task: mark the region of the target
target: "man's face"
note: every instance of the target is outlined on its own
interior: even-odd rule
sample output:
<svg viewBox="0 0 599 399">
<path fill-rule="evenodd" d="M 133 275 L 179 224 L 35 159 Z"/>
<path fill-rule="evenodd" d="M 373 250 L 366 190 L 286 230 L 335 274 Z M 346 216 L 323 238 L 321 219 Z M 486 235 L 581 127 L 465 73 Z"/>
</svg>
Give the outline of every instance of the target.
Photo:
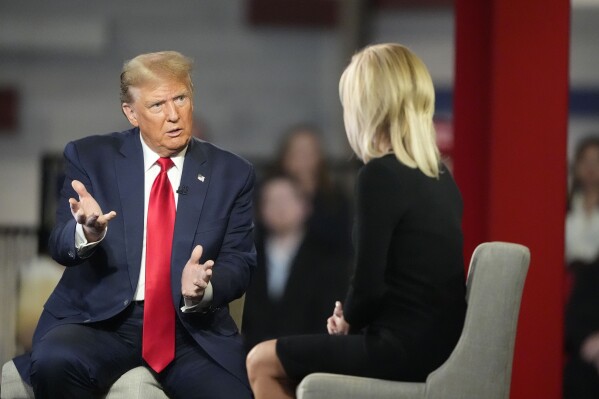
<svg viewBox="0 0 599 399">
<path fill-rule="evenodd" d="M 181 151 L 188 143 L 192 134 L 193 108 L 192 92 L 185 82 L 166 78 L 152 82 L 146 83 L 138 87 L 129 87 L 132 103 L 123 103 L 122 108 L 126 116 L 132 125 L 138 127 L 145 142 L 153 151 L 163 157 L 169 157 Z"/>
</svg>

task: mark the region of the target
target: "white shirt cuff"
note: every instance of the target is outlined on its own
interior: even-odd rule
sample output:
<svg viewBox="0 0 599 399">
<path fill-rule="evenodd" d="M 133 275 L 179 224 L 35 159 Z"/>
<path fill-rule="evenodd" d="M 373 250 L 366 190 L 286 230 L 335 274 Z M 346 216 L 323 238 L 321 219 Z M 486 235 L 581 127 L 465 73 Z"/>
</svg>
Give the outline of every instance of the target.
<svg viewBox="0 0 599 399">
<path fill-rule="evenodd" d="M 89 243 L 86 238 L 81 224 L 77 223 L 75 231 L 75 245 L 79 257 L 85 258 L 91 255 L 93 249 L 103 240 L 106 235 L 107 231 L 107 226 L 105 229 L 102 236 L 98 241 Z"/>
<path fill-rule="evenodd" d="M 204 294 L 200 302 L 196 303 L 190 299 L 184 298 L 184 306 L 180 309 L 184 313 L 189 313 L 200 312 L 210 305 L 213 297 L 213 288 L 210 281 L 208 284 L 204 292 Z"/>
</svg>

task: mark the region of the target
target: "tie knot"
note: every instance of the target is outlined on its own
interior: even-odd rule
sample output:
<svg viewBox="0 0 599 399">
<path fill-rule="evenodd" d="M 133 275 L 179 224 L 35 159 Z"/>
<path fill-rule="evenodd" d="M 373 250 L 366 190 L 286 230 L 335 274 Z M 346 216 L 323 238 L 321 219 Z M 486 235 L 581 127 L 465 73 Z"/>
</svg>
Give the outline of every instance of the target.
<svg viewBox="0 0 599 399">
<path fill-rule="evenodd" d="M 157 162 L 160 167 L 161 167 L 161 171 L 168 171 L 174 164 L 171 158 L 162 157 L 160 158 L 159 158 Z"/>
</svg>

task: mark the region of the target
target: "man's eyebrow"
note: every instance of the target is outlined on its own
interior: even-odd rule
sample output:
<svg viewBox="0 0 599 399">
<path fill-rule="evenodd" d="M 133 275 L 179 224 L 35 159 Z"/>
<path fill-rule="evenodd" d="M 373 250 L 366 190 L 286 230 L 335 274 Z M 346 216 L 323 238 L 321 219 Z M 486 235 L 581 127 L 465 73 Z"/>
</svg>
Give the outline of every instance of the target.
<svg viewBox="0 0 599 399">
<path fill-rule="evenodd" d="M 154 105 L 158 105 L 163 103 L 167 100 L 161 99 L 152 99 L 154 100 L 149 100 L 143 103 L 148 106 Z"/>
</svg>

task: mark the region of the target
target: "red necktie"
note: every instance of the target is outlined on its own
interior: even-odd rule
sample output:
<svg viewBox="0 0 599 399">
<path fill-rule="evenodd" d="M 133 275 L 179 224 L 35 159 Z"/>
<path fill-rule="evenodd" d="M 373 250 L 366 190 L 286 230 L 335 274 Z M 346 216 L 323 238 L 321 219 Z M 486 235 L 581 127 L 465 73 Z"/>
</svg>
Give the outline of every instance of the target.
<svg viewBox="0 0 599 399">
<path fill-rule="evenodd" d="M 168 169 L 174 165 L 170 158 L 160 158 L 157 162 L 161 169 L 152 186 L 149 201 L 146 232 L 146 257 L 144 311 L 143 326 L 142 355 L 150 367 L 157 372 L 161 371 L 173 360 L 175 352 L 175 312 L 171 292 L 170 264 L 172 248 L 172 243 L 176 210 L 173 191 L 167 173 Z"/>
</svg>

